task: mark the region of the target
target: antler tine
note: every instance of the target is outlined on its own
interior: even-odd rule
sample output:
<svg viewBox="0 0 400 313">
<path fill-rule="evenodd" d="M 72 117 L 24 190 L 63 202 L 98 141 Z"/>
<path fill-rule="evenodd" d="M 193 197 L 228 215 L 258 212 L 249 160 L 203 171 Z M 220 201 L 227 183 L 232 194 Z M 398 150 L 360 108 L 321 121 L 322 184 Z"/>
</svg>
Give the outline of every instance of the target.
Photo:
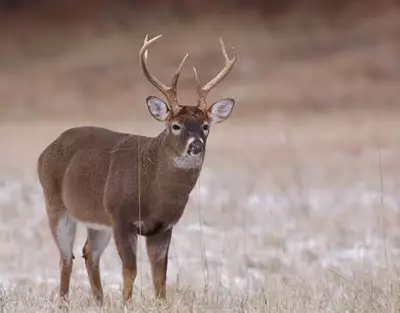
<svg viewBox="0 0 400 313">
<path fill-rule="evenodd" d="M 205 93 L 209 91 L 222 81 L 229 73 L 233 67 L 237 59 L 237 53 L 235 48 L 232 48 L 232 49 L 234 53 L 234 57 L 231 59 L 229 59 L 226 49 L 225 45 L 222 40 L 220 37 L 221 48 L 225 61 L 225 65 L 224 67 L 219 74 L 215 76 L 212 80 L 205 85 L 202 89 Z"/>
<path fill-rule="evenodd" d="M 196 83 L 196 89 L 198 96 L 198 102 L 197 106 L 202 109 L 207 109 L 206 98 L 205 100 L 205 95 L 202 89 L 201 82 L 200 82 L 196 68 L 193 66 L 194 75 Z"/>
<path fill-rule="evenodd" d="M 194 68 L 195 78 L 197 83 L 198 101 L 198 106 L 206 109 L 206 97 L 210 90 L 220 83 L 229 73 L 232 69 L 237 60 L 237 51 L 233 46 L 232 48 L 234 55 L 230 60 L 226 50 L 225 44 L 221 38 L 219 40 L 221 45 L 221 49 L 225 60 L 225 65 L 223 69 L 210 81 L 205 85 L 201 87 L 196 70 Z"/>
<path fill-rule="evenodd" d="M 179 111 L 180 107 L 177 100 L 177 85 L 179 78 L 181 72 L 187 58 L 188 54 L 185 55 L 180 64 L 173 77 L 171 87 L 165 85 L 154 76 L 150 74 L 150 73 L 147 67 L 148 48 L 157 40 L 163 35 L 159 35 L 149 40 L 148 39 L 148 35 L 145 35 L 144 43 L 139 53 L 141 66 L 144 74 L 151 84 L 153 84 L 160 92 L 164 94 L 167 99 L 169 103 L 170 109 L 174 111 Z"/>
<path fill-rule="evenodd" d="M 201 94 L 201 90 L 202 88 L 198 75 L 196 68 L 193 66 L 194 75 L 196 82 L 197 91 L 199 95 Z"/>
<path fill-rule="evenodd" d="M 177 88 L 177 86 L 180 74 L 187 58 L 189 54 L 188 52 L 183 58 L 173 77 L 172 82 L 171 88 L 176 92 Z"/>
<path fill-rule="evenodd" d="M 163 36 L 159 35 L 149 40 L 148 39 L 148 35 L 146 35 L 144 41 L 144 43 L 139 53 L 140 58 L 140 62 L 143 72 L 145 76 L 149 81 L 152 84 L 158 89 L 165 95 L 169 88 L 157 79 L 155 76 L 151 75 L 147 67 L 148 48 L 157 40 Z"/>
<path fill-rule="evenodd" d="M 224 60 L 229 60 L 229 59 L 226 49 L 224 42 L 223 43 L 222 38 L 219 39 L 221 45 L 221 49 L 224 57 L 226 59 Z M 235 50 L 234 47 L 233 49 Z"/>
</svg>

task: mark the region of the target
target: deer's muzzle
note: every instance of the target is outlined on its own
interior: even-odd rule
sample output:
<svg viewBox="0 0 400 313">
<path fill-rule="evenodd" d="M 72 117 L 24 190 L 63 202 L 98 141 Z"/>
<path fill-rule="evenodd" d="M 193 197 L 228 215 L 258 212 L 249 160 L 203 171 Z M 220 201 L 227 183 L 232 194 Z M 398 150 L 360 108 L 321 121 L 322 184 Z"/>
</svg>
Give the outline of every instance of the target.
<svg viewBox="0 0 400 313">
<path fill-rule="evenodd" d="M 189 144 L 188 150 L 188 154 L 192 156 L 196 156 L 199 155 L 204 152 L 205 147 L 203 142 L 199 139 L 195 139 L 194 141 Z"/>
</svg>

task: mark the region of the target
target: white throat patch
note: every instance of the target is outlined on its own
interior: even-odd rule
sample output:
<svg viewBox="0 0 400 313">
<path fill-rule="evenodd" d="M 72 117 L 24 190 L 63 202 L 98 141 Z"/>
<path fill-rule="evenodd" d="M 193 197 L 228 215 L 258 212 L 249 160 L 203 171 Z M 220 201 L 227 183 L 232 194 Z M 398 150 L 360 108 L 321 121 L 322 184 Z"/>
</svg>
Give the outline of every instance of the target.
<svg viewBox="0 0 400 313">
<path fill-rule="evenodd" d="M 186 156 L 175 157 L 173 160 L 173 163 L 176 168 L 185 169 L 190 169 L 199 168 L 202 166 L 203 160 L 203 155 L 193 156 L 188 155 Z"/>
</svg>

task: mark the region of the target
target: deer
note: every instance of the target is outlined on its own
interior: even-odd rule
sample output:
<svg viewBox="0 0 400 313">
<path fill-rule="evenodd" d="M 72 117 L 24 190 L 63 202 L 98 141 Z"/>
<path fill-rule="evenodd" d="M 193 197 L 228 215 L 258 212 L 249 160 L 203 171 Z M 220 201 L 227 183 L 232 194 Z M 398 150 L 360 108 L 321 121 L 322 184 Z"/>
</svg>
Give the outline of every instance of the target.
<svg viewBox="0 0 400 313">
<path fill-rule="evenodd" d="M 147 62 L 149 49 L 162 35 L 149 39 L 147 34 L 139 53 L 140 65 L 145 78 L 165 96 L 165 101 L 155 96 L 146 97 L 148 112 L 158 121 L 164 123 L 164 128 L 157 136 L 152 137 L 120 132 L 97 126 L 78 126 L 67 129 L 45 148 L 38 158 L 37 171 L 44 198 L 49 227 L 60 255 L 59 297 L 67 302 L 74 257 L 73 250 L 77 225 L 80 224 L 87 228 L 87 236 L 82 252 L 90 284 L 91 294 L 99 304 L 103 304 L 103 291 L 99 266 L 102 254 L 113 236 L 122 265 L 122 303 L 131 303 L 134 283 L 137 273 L 137 242 L 139 236 L 144 237 L 156 299 L 165 299 L 169 249 L 174 225 L 180 220 L 203 166 L 210 126 L 225 121 L 233 111 L 235 99 L 225 98 L 208 106 L 206 98 L 209 92 L 229 74 L 238 59 L 236 49 L 232 47 L 234 56 L 229 59 L 224 42 L 220 39 L 222 52 L 225 62 L 223 69 L 205 85 L 201 84 L 195 67 L 193 67 L 197 98 L 197 105 L 181 105 L 178 100 L 177 89 L 179 77 L 188 55 L 184 56 L 174 75 L 170 86 L 165 85 L 149 72 Z"/>
</svg>

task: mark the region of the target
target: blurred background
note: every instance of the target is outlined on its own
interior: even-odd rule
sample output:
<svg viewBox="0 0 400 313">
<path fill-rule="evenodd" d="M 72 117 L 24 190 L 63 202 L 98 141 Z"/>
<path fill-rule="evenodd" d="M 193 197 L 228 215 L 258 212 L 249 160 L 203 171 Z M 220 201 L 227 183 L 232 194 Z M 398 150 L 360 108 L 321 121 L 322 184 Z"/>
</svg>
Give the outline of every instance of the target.
<svg viewBox="0 0 400 313">
<path fill-rule="evenodd" d="M 190 54 L 180 80 L 178 92 L 181 104 L 194 105 L 196 99 L 192 69 L 195 65 L 204 84 L 224 67 L 218 38 L 222 38 L 228 48 L 235 46 L 240 60 L 226 79 L 209 94 L 209 103 L 228 96 L 236 99 L 235 109 L 229 120 L 212 128 L 204 169 L 183 217 L 175 229 L 170 257 L 169 287 L 176 291 L 183 286 L 228 290 L 263 292 L 269 302 L 257 300 L 253 308 L 281 313 L 283 301 L 289 312 L 345 311 L 394 312 L 400 307 L 398 298 L 400 250 L 400 143 L 398 139 L 400 111 L 399 94 L 400 72 L 400 2 L 396 0 L 149 0 L 145 1 L 129 0 L 0 0 L 0 282 L 11 310 L 15 299 L 20 299 L 20 309 L 49 304 L 43 300 L 58 288 L 58 254 L 48 229 L 43 200 L 36 173 L 36 159 L 43 149 L 68 127 L 91 124 L 139 134 L 156 135 L 164 127 L 148 114 L 144 98 L 160 93 L 142 76 L 138 55 L 145 36 L 164 35 L 149 51 L 149 69 L 167 85 L 184 54 Z M 102 262 L 105 289 L 111 292 L 121 284 L 119 259 L 111 242 Z M 84 263 L 77 257 L 72 289 L 86 288 L 76 296 L 89 295 Z M 147 258 L 142 254 L 143 275 L 138 278 L 139 286 L 151 286 Z M 86 232 L 81 230 L 75 253 L 79 256 Z M 37 294 L 30 293 L 29 301 L 22 297 L 23 291 L 36 286 Z"/>
<path fill-rule="evenodd" d="M 139 68 L 138 53 L 146 33 L 151 37 L 162 34 L 164 38 L 152 48 L 149 66 L 164 82 L 169 82 L 175 68 L 184 54 L 189 51 L 190 55 L 180 87 L 183 102 L 190 104 L 195 99 L 191 65 L 197 65 L 201 79 L 205 81 L 217 73 L 223 65 L 218 38 L 222 37 L 228 47 L 235 46 L 240 54 L 240 61 L 228 79 L 212 95 L 236 97 L 239 104 L 233 117 L 237 119 L 277 111 L 292 112 L 296 111 L 366 108 L 387 108 L 396 106 L 395 96 L 399 77 L 399 2 L 395 0 L 289 0 L 207 1 L 185 0 L 146 1 L 122 0 L 49 1 L 45 0 L 1 0 L 0 5 L 0 36 L 1 41 L 0 60 L 0 115 L 2 119 L 32 119 L 53 118 L 62 119 L 76 117 L 133 118 L 146 112 L 143 102 L 146 95 L 157 92 L 143 77 Z"/>
</svg>

